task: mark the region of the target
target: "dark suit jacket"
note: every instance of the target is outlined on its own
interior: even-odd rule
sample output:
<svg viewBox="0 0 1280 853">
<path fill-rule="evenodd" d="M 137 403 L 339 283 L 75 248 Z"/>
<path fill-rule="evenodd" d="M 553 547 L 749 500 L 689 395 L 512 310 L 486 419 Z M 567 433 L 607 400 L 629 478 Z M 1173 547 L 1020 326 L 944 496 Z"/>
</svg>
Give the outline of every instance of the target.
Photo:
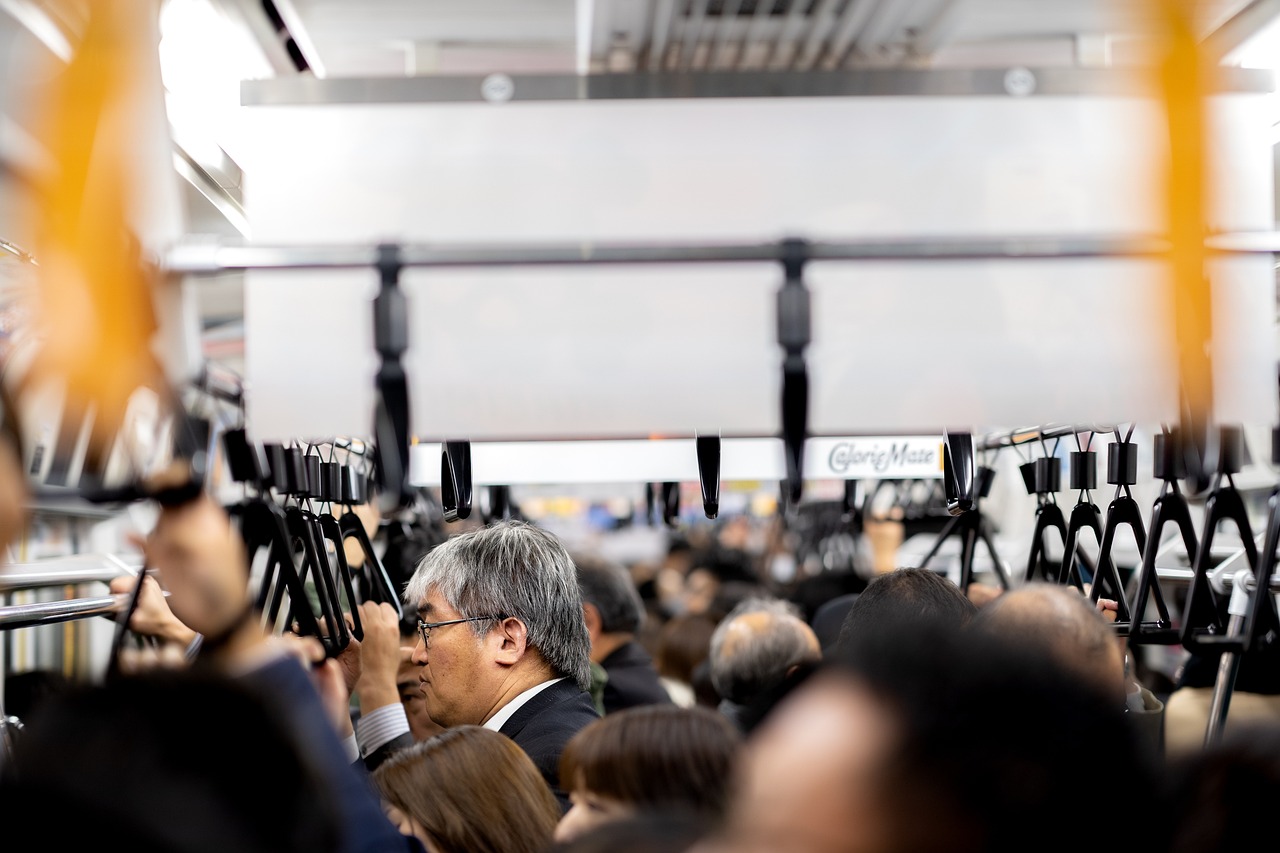
<svg viewBox="0 0 1280 853">
<path fill-rule="evenodd" d="M 521 707 L 501 726 L 500 731 L 509 737 L 528 754 L 551 788 L 564 812 L 569 808 L 568 794 L 561 786 L 559 776 L 559 761 L 565 745 L 574 734 L 599 717 L 589 694 L 579 688 L 573 679 L 567 678 L 540 691 Z"/>
<path fill-rule="evenodd" d="M 359 765 L 350 763 L 340 741 L 327 718 L 320 697 L 305 670 L 292 658 L 280 658 L 243 676 L 241 680 L 252 688 L 289 720 L 294 731 L 305 744 L 317 767 L 334 786 L 342 827 L 341 850 L 345 853 L 388 853 L 392 851 L 422 853 L 424 847 L 417 838 L 402 836 L 383 813 L 380 798 L 369 776 Z"/>
<path fill-rule="evenodd" d="M 661 704 L 671 704 L 672 700 L 660 680 L 651 658 L 641 645 L 633 641 L 617 648 L 601 662 L 608 676 L 603 689 L 603 703 L 606 714 L 638 705 Z"/>
</svg>

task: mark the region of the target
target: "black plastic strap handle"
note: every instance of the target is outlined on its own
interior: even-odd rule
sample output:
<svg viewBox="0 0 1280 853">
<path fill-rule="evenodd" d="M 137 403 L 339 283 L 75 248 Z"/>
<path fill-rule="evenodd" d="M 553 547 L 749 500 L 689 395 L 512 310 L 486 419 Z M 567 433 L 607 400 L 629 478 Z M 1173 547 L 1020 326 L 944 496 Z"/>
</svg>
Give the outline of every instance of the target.
<svg viewBox="0 0 1280 853">
<path fill-rule="evenodd" d="M 408 483 L 410 429 L 409 424 L 409 397 L 402 357 L 408 346 L 407 301 L 398 284 L 402 266 L 399 246 L 385 244 L 378 247 L 379 291 L 374 301 L 374 343 L 381 360 L 376 380 L 377 396 L 374 432 L 377 438 L 378 465 L 382 474 L 384 488 L 397 497 L 399 505 L 409 503 L 411 492 Z"/>
<path fill-rule="evenodd" d="M 808 242 L 797 239 L 787 239 L 782 242 L 782 262 L 784 270 L 784 283 L 777 295 L 777 339 L 784 352 L 782 383 L 781 420 L 786 469 L 783 495 L 790 507 L 798 506 L 803 493 L 804 463 L 804 446 L 808 428 L 808 380 L 805 350 L 811 341 L 811 299 L 803 279 L 803 269 L 809 255 Z"/>
</svg>

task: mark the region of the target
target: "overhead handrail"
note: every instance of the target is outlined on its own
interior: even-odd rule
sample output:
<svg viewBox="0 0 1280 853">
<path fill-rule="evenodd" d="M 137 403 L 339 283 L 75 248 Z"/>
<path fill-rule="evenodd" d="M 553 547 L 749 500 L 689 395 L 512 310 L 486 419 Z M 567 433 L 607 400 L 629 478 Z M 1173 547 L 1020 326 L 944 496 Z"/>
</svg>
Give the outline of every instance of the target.
<svg viewBox="0 0 1280 853">
<path fill-rule="evenodd" d="M 1019 260 L 1114 257 L 1166 258 L 1172 247 L 1166 236 L 1137 234 L 1105 237 L 1059 234 L 1042 234 L 1006 238 L 969 235 L 923 239 L 879 238 L 808 243 L 808 257 L 814 260 L 841 261 L 900 261 Z M 608 264 L 778 262 L 787 254 L 785 241 L 758 243 L 688 244 L 662 245 L 613 243 L 533 244 L 400 244 L 398 261 L 402 267 L 473 267 Z M 371 268 L 378 264 L 379 247 L 371 245 L 225 245 L 204 241 L 173 247 L 161 261 L 165 273 L 207 275 L 226 271 Z M 1212 235 L 1206 242 L 1209 253 L 1228 255 L 1280 253 L 1280 234 L 1251 233 L 1233 241 L 1231 234 Z"/>
</svg>

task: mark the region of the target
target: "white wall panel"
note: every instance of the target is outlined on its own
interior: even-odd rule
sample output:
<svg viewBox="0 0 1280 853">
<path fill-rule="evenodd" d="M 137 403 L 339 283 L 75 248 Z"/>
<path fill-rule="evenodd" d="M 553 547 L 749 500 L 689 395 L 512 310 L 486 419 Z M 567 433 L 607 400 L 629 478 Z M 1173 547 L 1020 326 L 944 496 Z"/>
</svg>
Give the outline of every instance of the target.
<svg viewBox="0 0 1280 853">
<path fill-rule="evenodd" d="M 756 241 L 795 235 L 817 239 L 1158 231 L 1161 221 L 1162 128 L 1156 103 L 1130 98 L 882 98 L 567 102 L 486 104 L 252 107 L 255 144 L 246 156 L 246 202 L 255 242 L 303 244 L 392 240 L 439 242 Z M 773 294 L 781 274 L 770 266 L 409 270 L 404 279 L 410 302 L 412 428 L 425 439 L 639 438 L 717 429 L 726 435 L 776 434 L 780 354 L 774 341 Z M 813 429 L 826 433 L 932 431 L 946 426 L 1169 419 L 1176 411 L 1170 320 L 1157 265 L 1127 260 L 813 265 L 814 341 L 811 349 Z M 371 407 L 370 273 L 253 273 L 248 276 L 246 345 L 250 426 L 259 438 L 355 432 Z M 1273 338 L 1269 263 L 1240 262 L 1214 300 L 1220 415 L 1227 420 L 1271 419 Z M 1259 96 L 1230 96 L 1215 112 L 1227 155 L 1215 173 L 1223 228 L 1271 228 L 1271 148 L 1256 132 Z"/>
</svg>

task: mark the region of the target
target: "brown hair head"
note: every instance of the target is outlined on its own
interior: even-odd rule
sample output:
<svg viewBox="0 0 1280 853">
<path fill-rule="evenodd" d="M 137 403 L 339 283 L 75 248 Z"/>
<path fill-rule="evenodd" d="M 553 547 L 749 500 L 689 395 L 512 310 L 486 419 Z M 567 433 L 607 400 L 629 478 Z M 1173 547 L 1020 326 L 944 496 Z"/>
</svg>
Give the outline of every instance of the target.
<svg viewBox="0 0 1280 853">
<path fill-rule="evenodd" d="M 721 714 L 707 708 L 652 705 L 618 711 L 588 725 L 570 740 L 561 756 L 560 779 L 583 786 L 595 793 L 621 801 L 644 811 L 686 811 L 718 818 L 723 814 L 728 798 L 732 768 L 742 736 Z"/>
<path fill-rule="evenodd" d="M 559 804 L 530 758 L 508 737 L 480 726 L 464 725 L 447 729 L 438 735 L 397 752 L 375 770 L 373 777 L 384 800 L 420 823 L 430 835 L 436 848 L 444 853 L 540 853 L 551 843 L 553 830 L 561 815 Z"/>
</svg>

